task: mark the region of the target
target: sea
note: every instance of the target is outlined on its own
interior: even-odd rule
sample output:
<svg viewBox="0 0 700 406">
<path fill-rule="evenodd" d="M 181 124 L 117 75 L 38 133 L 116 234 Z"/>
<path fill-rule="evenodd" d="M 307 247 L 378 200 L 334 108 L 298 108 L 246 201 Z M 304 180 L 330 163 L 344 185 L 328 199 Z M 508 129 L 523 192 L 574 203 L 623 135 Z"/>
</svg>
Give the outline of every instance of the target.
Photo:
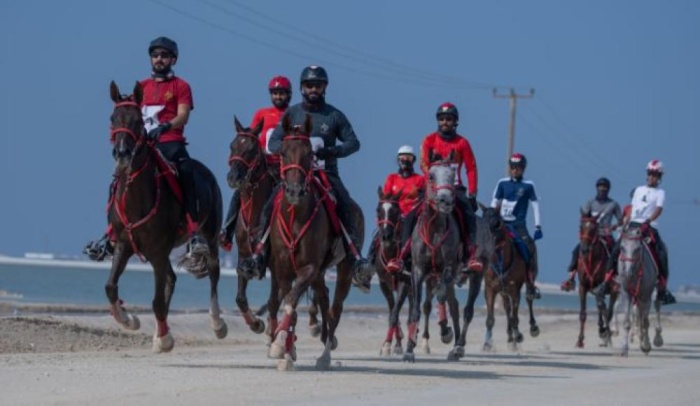
<svg viewBox="0 0 700 406">
<path fill-rule="evenodd" d="M 84 306 L 107 306 L 108 302 L 104 287 L 109 276 L 109 263 L 97 263 L 86 261 L 46 260 L 30 259 L 0 256 L 0 303 Z M 151 307 L 154 285 L 153 275 L 148 264 L 133 263 L 128 265 L 119 282 L 119 294 L 125 305 Z M 185 272 L 176 272 L 177 281 L 171 305 L 172 310 L 195 311 L 209 309 L 209 278 L 197 279 Z M 577 293 L 562 293 L 556 284 L 541 283 L 542 298 L 536 301 L 536 308 L 567 311 L 577 311 L 580 307 Z M 371 292 L 367 294 L 353 288 L 345 302 L 345 306 L 384 311 L 387 305 L 374 278 Z M 236 309 L 235 298 L 237 287 L 237 280 L 234 269 L 224 268 L 218 286 L 220 306 L 226 311 Z M 248 286 L 248 296 L 251 307 L 255 309 L 264 304 L 269 294 L 269 274 L 267 279 L 251 281 Z M 664 307 L 664 311 L 700 312 L 700 298 L 696 296 L 678 296 L 679 303 Z M 467 288 L 458 288 L 457 294 L 462 308 L 467 296 Z M 595 311 L 595 300 L 589 294 L 588 303 L 589 312 Z M 482 294 L 476 302 L 477 308 L 486 308 Z M 329 277 L 326 283 L 332 293 L 335 288 L 335 282 Z"/>
</svg>

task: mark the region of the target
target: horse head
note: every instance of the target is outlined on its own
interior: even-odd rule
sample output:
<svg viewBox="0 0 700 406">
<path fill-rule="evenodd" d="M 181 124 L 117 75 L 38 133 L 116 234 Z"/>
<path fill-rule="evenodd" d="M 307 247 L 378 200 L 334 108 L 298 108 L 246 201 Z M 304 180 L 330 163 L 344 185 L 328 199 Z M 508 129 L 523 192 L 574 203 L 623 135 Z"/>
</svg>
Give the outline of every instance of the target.
<svg viewBox="0 0 700 406">
<path fill-rule="evenodd" d="M 399 204 L 401 193 L 394 195 L 390 193 L 384 194 L 381 185 L 378 189 L 378 195 L 379 199 L 376 211 L 377 219 L 377 224 L 383 244 L 388 245 L 395 239 L 400 236 L 398 230 L 401 224 L 401 214 Z"/>
<path fill-rule="evenodd" d="M 230 153 L 228 161 L 230 170 L 227 175 L 227 181 L 230 187 L 236 189 L 240 188 L 242 184 L 249 182 L 258 167 L 263 164 L 265 159 L 263 150 L 259 142 L 259 138 L 264 122 L 260 121 L 254 128 L 244 128 L 234 115 L 234 122 L 236 134 L 230 145 Z"/>
<path fill-rule="evenodd" d="M 639 227 L 631 225 L 623 229 L 620 241 L 620 255 L 618 264 L 619 268 L 619 275 L 623 274 L 628 275 L 631 270 L 641 258 L 643 242 L 644 237 Z"/>
<path fill-rule="evenodd" d="M 507 235 L 507 230 L 499 212 L 495 208 L 483 206 L 485 205 L 478 203 L 482 211 L 482 217 L 488 228 L 489 232 L 492 237 L 493 243 L 496 247 L 504 245 Z"/>
<path fill-rule="evenodd" d="M 431 207 L 437 208 L 438 211 L 444 214 L 452 213 L 455 202 L 455 170 L 451 163 L 454 157 L 454 151 L 451 151 L 447 159 L 442 159 L 440 155 L 431 153 L 429 157 L 429 169 L 427 187 L 427 200 Z"/>
<path fill-rule="evenodd" d="M 139 148 L 145 144 L 145 130 L 140 106 L 143 98 L 143 91 L 139 82 L 136 82 L 132 95 L 122 95 L 116 83 L 113 80 L 110 85 L 110 94 L 112 100 L 115 104 L 111 117 L 111 139 L 113 146 L 112 154 L 116 164 L 116 170 L 121 173 L 131 166 L 138 165 L 135 161 L 144 155 L 138 153 L 141 151 L 146 151 L 146 148 Z"/>
<path fill-rule="evenodd" d="M 581 211 L 580 223 L 579 228 L 579 240 L 581 251 L 586 254 L 597 237 L 598 233 L 599 219 L 597 216 L 593 216 L 589 213 Z"/>
<path fill-rule="evenodd" d="M 310 185 L 313 175 L 313 170 L 314 154 L 310 139 L 310 135 L 312 128 L 311 116 L 307 114 L 303 127 L 296 126 L 292 128 L 288 116 L 285 115 L 282 121 L 282 127 L 284 131 L 284 135 L 281 152 L 281 168 L 282 184 L 284 189 L 285 197 L 288 203 L 294 206 L 299 204 L 304 196 L 308 194 L 310 190 Z"/>
</svg>

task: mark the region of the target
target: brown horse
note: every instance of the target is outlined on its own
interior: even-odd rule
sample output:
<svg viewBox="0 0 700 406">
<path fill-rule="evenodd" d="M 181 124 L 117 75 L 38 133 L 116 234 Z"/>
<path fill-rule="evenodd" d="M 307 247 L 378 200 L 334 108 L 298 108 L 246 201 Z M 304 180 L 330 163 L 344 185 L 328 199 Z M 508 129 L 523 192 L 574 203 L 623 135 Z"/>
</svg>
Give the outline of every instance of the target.
<svg viewBox="0 0 700 406">
<path fill-rule="evenodd" d="M 525 339 L 519 329 L 519 319 L 518 315 L 520 302 L 521 289 L 527 278 L 527 263 L 516 247 L 514 233 L 510 231 L 496 210 L 480 204 L 483 214 L 483 218 L 488 227 L 492 243 L 495 247 L 485 271 L 484 293 L 487 309 L 486 330 L 483 348 L 486 351 L 493 349 L 492 330 L 495 322 L 494 309 L 496 295 L 500 293 L 503 299 L 503 306 L 508 319 L 507 326 L 508 342 L 512 350 L 517 349 L 517 345 Z M 534 317 L 532 299 L 527 299 L 530 315 L 530 334 L 533 338 L 539 335 L 539 328 Z"/>
<path fill-rule="evenodd" d="M 610 254 L 605 238 L 600 235 L 598 220 L 601 216 L 592 216 L 588 213 L 581 212 L 579 231 L 579 254 L 577 268 L 579 283 L 580 314 L 579 312 L 580 328 L 576 348 L 584 348 L 584 333 L 587 314 L 587 293 L 604 281 L 606 271 L 605 267 Z M 610 294 L 609 304 L 606 306 L 605 300 L 597 300 L 599 335 L 603 341 L 602 346 L 611 346 L 611 335 L 610 322 L 614 314 L 614 307 L 618 294 L 614 288 Z"/>
<path fill-rule="evenodd" d="M 169 257 L 173 248 L 185 243 L 189 236 L 184 232 L 185 208 L 167 181 L 169 166 L 160 164 L 162 158 L 154 143 L 146 140 L 140 105 L 143 97 L 141 85 L 137 82 L 131 96 L 122 96 L 116 84 L 112 81 L 110 89 L 111 98 L 115 104 L 111 119 L 111 134 L 115 167 L 108 217 L 116 239 L 110 276 L 105 288 L 111 307 L 112 315 L 119 324 L 128 329 L 135 330 L 141 326 L 138 317 L 127 313 L 118 295 L 118 281 L 130 258 L 135 254 L 152 264 L 155 278 L 155 291 L 152 305 L 157 324 L 153 342 L 154 352 L 167 352 L 173 349 L 174 342 L 167 323 L 168 312 L 176 281 Z M 218 338 L 223 338 L 227 333 L 227 326 L 220 316 L 217 288 L 220 275 L 218 256 L 217 233 L 222 220 L 222 200 L 220 190 L 213 174 L 201 163 L 194 161 L 201 218 L 201 233 L 207 240 L 210 254 L 190 259 L 188 271 L 200 276 L 208 275 L 210 280 L 210 313 L 213 329 Z"/>
<path fill-rule="evenodd" d="M 270 347 L 269 356 L 278 360 L 278 369 L 291 370 L 296 359 L 296 352 L 294 344 L 297 315 L 296 308 L 302 294 L 311 288 L 321 314 L 321 341 L 325 344 L 323 354 L 317 359 L 316 368 L 324 370 L 329 369 L 331 360 L 330 352 L 338 346 L 335 334 L 343 308 L 343 303 L 349 292 L 352 281 L 352 262 L 345 258 L 341 237 L 335 233 L 326 208 L 327 190 L 319 181 L 313 164 L 314 155 L 309 135 L 312 127 L 311 118 L 307 116 L 303 128 L 292 128 L 286 115 L 281 124 L 285 134 L 282 145 L 281 164 L 283 198 L 276 196 L 277 201 L 273 213 L 270 237 L 271 254 L 269 263 L 277 287 L 272 289 L 280 294 L 271 296 L 268 307 L 270 314 L 270 330 L 274 332 L 275 338 Z M 332 309 L 324 277 L 326 269 L 337 264 L 337 279 Z M 360 236 L 364 236 L 364 218 L 359 214 L 357 228 Z M 284 300 L 284 314 L 278 325 L 276 319 L 280 304 L 280 300 Z M 353 202 L 354 209 L 359 210 L 358 206 Z"/>
<path fill-rule="evenodd" d="M 259 141 L 259 136 L 263 125 L 262 121 L 253 129 L 243 127 L 238 119 L 234 117 L 236 135 L 230 145 L 230 153 L 228 161 L 230 168 L 227 177 L 228 186 L 239 190 L 241 201 L 235 232 L 238 254 L 237 278 L 238 284 L 236 299 L 237 305 L 246 323 L 253 332 L 260 334 L 265 330 L 265 323 L 255 315 L 249 306 L 246 292 L 251 275 L 243 274 L 240 269 L 241 262 L 253 254 L 253 235 L 259 224 L 260 214 L 265 203 L 272 192 L 275 182 L 274 175 L 269 172 L 264 152 Z"/>
</svg>

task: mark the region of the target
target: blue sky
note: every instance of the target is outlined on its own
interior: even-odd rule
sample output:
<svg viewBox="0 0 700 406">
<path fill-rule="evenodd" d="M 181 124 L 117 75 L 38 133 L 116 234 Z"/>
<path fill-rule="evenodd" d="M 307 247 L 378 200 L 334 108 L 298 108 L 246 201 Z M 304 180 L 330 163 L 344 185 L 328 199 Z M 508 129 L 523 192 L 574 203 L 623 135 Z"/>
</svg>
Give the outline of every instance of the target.
<svg viewBox="0 0 700 406">
<path fill-rule="evenodd" d="M 331 79 L 326 99 L 348 115 L 361 142 L 361 151 L 339 164 L 346 185 L 364 209 L 371 230 L 378 186 L 395 167 L 394 154 L 402 143 L 418 147 L 423 137 L 435 129 L 434 110 L 443 101 L 455 102 L 461 113 L 459 131 L 471 141 L 479 167 L 479 199 L 487 203 L 498 179 L 503 176 L 508 124 L 508 102 L 491 96 L 494 85 L 503 93 L 512 85 L 521 94 L 534 87 L 535 98 L 519 101 L 515 148 L 530 159 L 526 177 L 534 180 L 541 202 L 544 239 L 539 242 L 541 281 L 560 282 L 576 238 L 579 206 L 594 195 L 594 181 L 601 175 L 612 179 L 612 196 L 625 203 L 631 188 L 645 181 L 644 166 L 651 158 L 663 159 L 668 169 L 664 181 L 668 202 L 659 227 L 670 249 L 671 285 L 700 284 L 696 238 L 700 223 L 700 188 L 693 176 L 700 147 L 697 122 L 700 61 L 697 44 L 700 39 L 700 1 L 593 1 L 581 2 L 504 0 L 499 2 L 327 1 L 162 0 L 106 2 L 17 0 L 0 2 L 0 190 L 0 254 L 19 255 L 32 250 L 77 255 L 85 241 L 100 235 L 105 227 L 104 209 L 112 168 L 109 141 L 109 81 L 116 80 L 125 93 L 149 73 L 148 42 L 163 34 L 179 42 L 181 56 L 175 71 L 192 84 L 195 106 L 187 130 L 190 154 L 207 164 L 218 176 L 226 201 L 232 193 L 225 183 L 227 146 L 233 135 L 233 114 L 248 123 L 256 109 L 270 104 L 265 85 L 273 75 L 286 74 L 295 84 L 294 102 L 299 101 L 298 76 L 304 66 L 317 63 L 327 68 Z"/>
</svg>

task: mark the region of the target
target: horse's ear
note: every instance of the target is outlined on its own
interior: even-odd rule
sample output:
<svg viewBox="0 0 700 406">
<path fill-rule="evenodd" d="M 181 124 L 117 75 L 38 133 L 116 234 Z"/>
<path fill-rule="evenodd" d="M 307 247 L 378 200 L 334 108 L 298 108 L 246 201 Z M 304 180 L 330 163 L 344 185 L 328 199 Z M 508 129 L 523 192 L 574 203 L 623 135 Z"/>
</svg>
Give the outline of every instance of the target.
<svg viewBox="0 0 700 406">
<path fill-rule="evenodd" d="M 118 87 L 114 81 L 111 81 L 110 86 L 110 96 L 113 102 L 118 104 L 121 100 L 120 92 L 118 88 Z"/>
<path fill-rule="evenodd" d="M 138 83 L 138 80 L 135 84 L 133 91 L 133 96 L 134 102 L 136 102 L 140 106 L 143 99 L 143 89 L 139 81 Z"/>
<path fill-rule="evenodd" d="M 312 122 L 311 115 L 307 114 L 306 115 L 306 116 L 304 124 L 305 134 L 309 135 L 310 136 L 311 135 L 312 127 Z"/>
<path fill-rule="evenodd" d="M 403 191 L 399 191 L 398 193 L 393 196 L 393 200 L 400 201 L 403 195 Z"/>
<path fill-rule="evenodd" d="M 264 125 L 264 119 L 261 119 L 259 123 L 252 129 L 252 132 L 256 137 L 260 135 L 261 132 Z"/>
<path fill-rule="evenodd" d="M 456 150 L 452 149 L 447 159 L 448 162 L 452 162 L 454 161 L 455 151 Z"/>
<path fill-rule="evenodd" d="M 288 115 L 285 114 L 283 117 L 282 122 L 282 127 L 284 131 L 284 134 L 290 134 L 291 127 L 290 126 L 290 120 L 288 116 Z"/>
<path fill-rule="evenodd" d="M 243 132 L 244 129 L 237 117 L 234 114 L 234 126 L 237 133 L 239 133 Z"/>
<path fill-rule="evenodd" d="M 378 186 L 377 191 L 379 199 L 382 200 L 384 197 L 383 190 L 382 186 Z"/>
</svg>

